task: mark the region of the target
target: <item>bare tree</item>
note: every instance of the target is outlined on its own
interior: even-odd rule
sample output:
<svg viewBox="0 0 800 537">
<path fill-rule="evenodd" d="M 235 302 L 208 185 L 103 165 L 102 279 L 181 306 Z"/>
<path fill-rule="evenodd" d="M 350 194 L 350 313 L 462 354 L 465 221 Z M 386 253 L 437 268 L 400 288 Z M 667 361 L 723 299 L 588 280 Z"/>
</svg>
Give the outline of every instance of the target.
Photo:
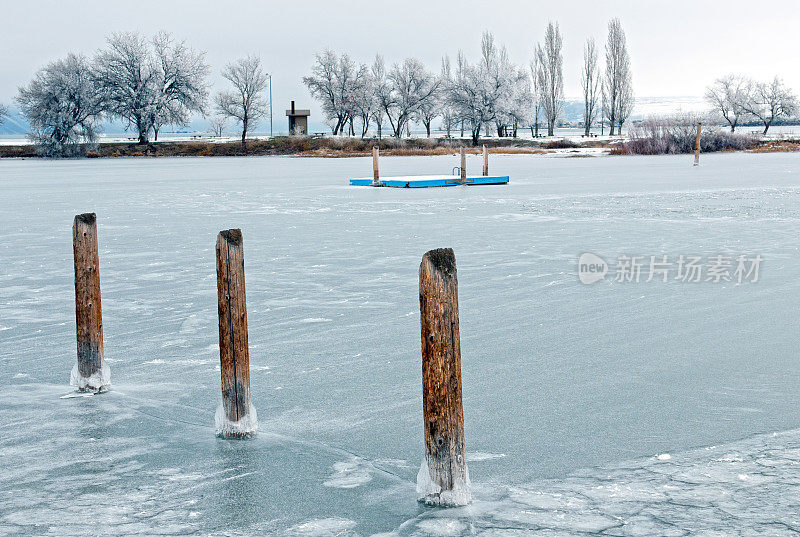
<svg viewBox="0 0 800 537">
<path fill-rule="evenodd" d="M 103 105 L 106 112 L 127 122 L 128 126 L 136 129 L 139 143 L 148 143 L 150 129 L 157 129 L 165 123 L 186 124 L 191 111 L 202 112 L 207 95 L 205 80 L 208 69 L 203 60 L 203 55 L 190 49 L 182 42 L 176 44 L 168 34 L 161 33 L 150 43 L 138 33 L 114 33 L 108 40 L 108 49 L 99 52 L 96 58 L 94 70 L 97 89 L 103 100 Z"/>
<path fill-rule="evenodd" d="M 600 79 L 600 74 L 597 63 L 598 57 L 594 38 L 589 37 L 584 45 L 583 68 L 581 74 L 581 79 L 584 101 L 584 112 L 583 116 L 584 124 L 584 135 L 589 136 L 591 127 L 598 114 L 598 102 L 601 84 Z"/>
<path fill-rule="evenodd" d="M 714 112 L 719 115 L 727 122 L 730 127 L 731 132 L 734 132 L 739 122 L 746 113 L 744 107 L 748 94 L 748 80 L 743 77 L 734 75 L 728 75 L 714 81 L 712 85 L 707 88 L 705 96 L 706 101 L 710 104 Z"/>
<path fill-rule="evenodd" d="M 228 118 L 224 116 L 219 115 L 215 115 L 207 119 L 209 120 L 209 129 L 213 137 L 223 137 Z"/>
<path fill-rule="evenodd" d="M 227 65 L 222 72 L 222 76 L 232 84 L 233 91 L 222 92 L 218 93 L 215 99 L 216 109 L 219 115 L 233 119 L 242 126 L 241 143 L 246 146 L 246 137 L 251 125 L 267 115 L 267 105 L 265 95 L 268 82 L 267 77 L 262 68 L 260 56 L 250 55 Z"/>
<path fill-rule="evenodd" d="M 768 130 L 774 121 L 790 116 L 797 110 L 797 99 L 790 89 L 786 88 L 781 80 L 776 76 L 771 83 L 750 83 L 747 93 L 748 97 L 744 101 L 744 111 L 760 120 L 764 127 L 763 134 L 767 134 Z"/>
<path fill-rule="evenodd" d="M 550 22 L 547 27 L 543 46 L 537 46 L 537 53 L 539 64 L 538 74 L 540 89 L 540 98 L 548 130 L 548 136 L 553 136 L 556 122 L 563 110 L 563 74 L 562 37 L 557 23 Z"/>
<path fill-rule="evenodd" d="M 627 50 L 626 38 L 619 19 L 615 18 L 609 22 L 607 43 L 605 48 L 606 64 L 603 86 L 605 98 L 605 111 L 610 127 L 609 134 L 613 136 L 617 126 L 621 135 L 621 126 L 630 114 L 633 104 L 633 93 L 629 54 Z"/>
<path fill-rule="evenodd" d="M 70 53 L 66 58 L 51 63 L 37 72 L 33 80 L 26 86 L 19 88 L 18 103 L 24 115 L 30 123 L 32 130 L 31 137 L 45 156 L 75 156 L 82 151 L 81 143 L 93 143 L 96 139 L 96 129 L 102 110 L 101 103 L 95 90 L 90 66 L 85 57 Z"/>
</svg>

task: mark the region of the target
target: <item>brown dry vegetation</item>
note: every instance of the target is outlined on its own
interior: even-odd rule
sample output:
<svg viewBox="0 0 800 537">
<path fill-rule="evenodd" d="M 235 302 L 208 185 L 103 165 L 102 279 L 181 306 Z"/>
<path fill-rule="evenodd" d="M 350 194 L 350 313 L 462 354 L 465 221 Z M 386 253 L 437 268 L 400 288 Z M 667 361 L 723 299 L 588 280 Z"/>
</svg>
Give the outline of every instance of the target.
<svg viewBox="0 0 800 537">
<path fill-rule="evenodd" d="M 438 138 L 412 139 L 385 138 L 381 140 L 353 138 L 317 138 L 299 137 L 278 137 L 271 140 L 250 140 L 245 147 L 239 142 L 213 143 L 206 141 L 161 142 L 147 144 L 127 143 L 106 143 L 87 148 L 86 158 L 123 157 L 199 156 L 295 155 L 310 157 L 341 158 L 371 155 L 372 146 L 378 146 L 384 156 L 422 156 L 455 154 L 464 146 L 470 154 L 480 154 L 482 148 L 469 146 L 469 141 Z M 585 147 L 605 147 L 604 142 L 590 141 L 579 145 L 567 140 L 558 140 L 546 142 L 508 138 L 487 140 L 486 144 L 492 153 L 515 154 L 542 154 L 554 149 Z M 36 147 L 31 145 L 17 146 L 0 146 L 0 157 L 38 157 Z"/>
<path fill-rule="evenodd" d="M 751 150 L 751 152 L 758 153 L 788 152 L 800 151 L 800 142 L 793 140 L 787 140 L 783 141 L 772 141 L 764 143 Z"/>
</svg>

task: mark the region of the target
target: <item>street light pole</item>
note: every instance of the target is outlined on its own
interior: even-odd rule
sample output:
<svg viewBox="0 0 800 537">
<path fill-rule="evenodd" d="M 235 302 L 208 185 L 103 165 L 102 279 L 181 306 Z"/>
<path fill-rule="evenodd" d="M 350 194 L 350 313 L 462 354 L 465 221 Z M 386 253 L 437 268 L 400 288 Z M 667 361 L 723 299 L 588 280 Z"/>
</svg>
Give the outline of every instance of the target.
<svg viewBox="0 0 800 537">
<path fill-rule="evenodd" d="M 269 94 L 270 116 L 270 138 L 274 137 L 273 136 L 273 115 L 272 96 L 271 81 L 272 77 L 270 73 L 269 76 Z"/>
</svg>

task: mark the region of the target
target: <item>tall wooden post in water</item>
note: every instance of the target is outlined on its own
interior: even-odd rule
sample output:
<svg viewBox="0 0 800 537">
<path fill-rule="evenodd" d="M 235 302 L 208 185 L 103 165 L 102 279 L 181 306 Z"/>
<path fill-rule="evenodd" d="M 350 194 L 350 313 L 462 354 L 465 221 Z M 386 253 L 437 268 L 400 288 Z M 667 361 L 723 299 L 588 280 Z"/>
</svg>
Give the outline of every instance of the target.
<svg viewBox="0 0 800 537">
<path fill-rule="evenodd" d="M 377 186 L 380 184 L 379 175 L 379 149 L 376 145 L 372 150 L 373 164 L 373 186 Z"/>
<path fill-rule="evenodd" d="M 484 144 L 483 147 L 483 168 L 482 175 L 485 177 L 489 175 L 488 149 Z"/>
<path fill-rule="evenodd" d="M 216 247 L 216 256 L 218 299 L 220 362 L 222 393 L 221 416 L 217 416 L 217 431 L 224 436 L 235 437 L 246 436 L 254 432 L 257 425 L 255 416 L 251 416 L 249 365 L 249 354 L 242 233 L 240 229 L 232 229 L 219 232 Z"/>
<path fill-rule="evenodd" d="M 695 158 L 694 162 L 694 166 L 698 166 L 699 164 L 700 151 L 701 133 L 701 122 L 698 122 L 697 126 L 696 137 Z"/>
<path fill-rule="evenodd" d="M 76 386 L 82 391 L 101 391 L 108 388 L 110 381 L 107 367 L 104 362 L 103 332 L 99 267 L 98 240 L 95 213 L 87 213 L 74 216 L 73 238 L 77 342 L 77 365 L 73 370 L 71 377 L 71 384 Z"/>
<path fill-rule="evenodd" d="M 462 146 L 460 156 L 461 156 L 460 177 L 461 183 L 464 184 L 466 183 L 467 174 L 466 173 L 466 150 Z"/>
<path fill-rule="evenodd" d="M 457 275 L 455 258 L 452 248 L 431 250 L 423 256 L 419 271 L 424 426 L 425 434 L 425 459 L 418 475 L 417 489 L 426 503 L 434 505 L 466 505 L 471 498 L 465 455 L 465 444 L 463 419 Z"/>
</svg>

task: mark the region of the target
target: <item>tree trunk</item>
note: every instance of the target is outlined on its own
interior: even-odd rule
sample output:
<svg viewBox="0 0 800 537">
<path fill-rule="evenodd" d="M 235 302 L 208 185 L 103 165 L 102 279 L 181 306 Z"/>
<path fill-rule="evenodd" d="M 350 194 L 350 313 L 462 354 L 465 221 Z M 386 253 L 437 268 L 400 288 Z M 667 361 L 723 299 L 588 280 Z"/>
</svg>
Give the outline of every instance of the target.
<svg viewBox="0 0 800 537">
<path fill-rule="evenodd" d="M 480 138 L 480 129 L 481 125 L 479 124 L 478 123 L 477 127 L 472 130 L 472 140 L 473 146 L 477 146 Z"/>
<path fill-rule="evenodd" d="M 242 132 L 241 143 L 243 147 L 246 147 L 246 136 L 248 128 L 248 120 L 245 116 L 245 118 L 243 121 L 243 128 Z"/>
<path fill-rule="evenodd" d="M 427 137 L 430 138 L 430 133 L 431 121 L 429 121 L 425 123 Z"/>
</svg>

